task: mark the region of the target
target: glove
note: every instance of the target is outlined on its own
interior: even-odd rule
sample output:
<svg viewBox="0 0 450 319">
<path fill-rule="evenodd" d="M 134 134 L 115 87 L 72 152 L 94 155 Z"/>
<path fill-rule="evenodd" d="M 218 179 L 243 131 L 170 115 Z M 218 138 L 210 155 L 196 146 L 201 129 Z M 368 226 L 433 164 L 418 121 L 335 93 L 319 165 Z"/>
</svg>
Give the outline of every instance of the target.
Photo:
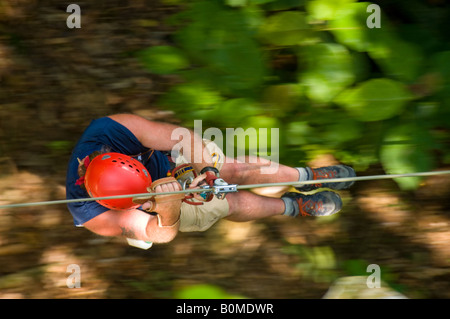
<svg viewBox="0 0 450 319">
<path fill-rule="evenodd" d="M 178 181 L 173 177 L 165 177 L 167 178 L 162 178 L 155 181 L 146 189 L 149 191 L 149 195 L 145 197 L 139 197 L 133 198 L 133 202 L 140 204 L 144 204 L 150 201 L 151 206 L 145 209 L 150 212 L 157 210 L 156 209 L 157 204 L 169 202 L 171 201 L 182 200 L 185 198 L 185 194 L 181 193 L 177 194 L 172 194 L 158 195 L 158 192 L 155 191 L 158 186 L 162 186 L 165 184 L 173 183 Z"/>
</svg>

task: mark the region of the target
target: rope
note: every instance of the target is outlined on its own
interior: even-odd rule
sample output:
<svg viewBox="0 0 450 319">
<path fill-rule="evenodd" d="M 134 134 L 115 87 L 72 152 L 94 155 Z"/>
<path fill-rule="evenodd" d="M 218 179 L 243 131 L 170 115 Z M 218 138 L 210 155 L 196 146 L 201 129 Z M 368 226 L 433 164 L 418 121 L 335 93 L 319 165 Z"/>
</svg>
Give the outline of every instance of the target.
<svg viewBox="0 0 450 319">
<path fill-rule="evenodd" d="M 136 194 L 118 195 L 114 196 L 94 197 L 75 199 L 56 200 L 48 201 L 35 202 L 0 205 L 0 209 L 14 208 L 36 206 L 50 205 L 65 204 L 77 202 L 85 202 L 110 199 L 135 198 L 140 198 L 149 196 L 149 193 L 138 193 Z M 450 170 L 445 170 L 443 171 L 421 172 L 414 173 L 378 175 L 342 178 L 322 179 L 321 178 L 320 183 L 330 183 L 347 182 L 354 181 L 352 182 L 374 180 L 392 179 L 410 177 L 420 177 L 441 175 L 450 174 Z M 298 186 L 312 184 L 317 184 L 319 180 L 310 180 L 306 181 L 288 182 L 269 183 L 237 185 L 236 189 L 239 190 L 268 187 L 289 186 Z M 179 191 L 157 193 L 157 195 L 188 194 L 189 193 L 198 193 L 214 191 L 212 187 L 211 189 L 187 189 Z"/>
</svg>

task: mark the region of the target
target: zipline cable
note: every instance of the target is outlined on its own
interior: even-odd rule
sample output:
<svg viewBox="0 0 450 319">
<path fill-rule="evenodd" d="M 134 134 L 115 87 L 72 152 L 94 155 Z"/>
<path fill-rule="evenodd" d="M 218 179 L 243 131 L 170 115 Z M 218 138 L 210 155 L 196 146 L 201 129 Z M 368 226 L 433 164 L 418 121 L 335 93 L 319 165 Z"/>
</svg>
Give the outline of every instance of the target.
<svg viewBox="0 0 450 319">
<path fill-rule="evenodd" d="M 289 186 L 298 186 L 311 184 L 324 183 L 352 182 L 374 180 L 392 179 L 410 177 L 423 177 L 450 174 L 450 170 L 445 170 L 443 171 L 438 171 L 422 172 L 402 174 L 392 174 L 380 175 L 362 176 L 343 178 L 337 178 L 314 180 L 288 182 L 266 183 L 256 184 L 236 185 L 236 190 L 241 190 L 270 187 Z M 151 194 L 164 195 L 213 192 L 214 188 L 207 189 L 201 188 L 196 189 L 186 189 L 178 191 L 154 193 L 141 193 L 133 194 L 98 197 L 93 197 L 74 199 L 55 200 L 47 201 L 0 205 L 0 209 L 38 206 L 64 204 L 79 202 L 85 202 L 101 200 L 129 198 L 142 198 L 147 197 Z"/>
</svg>

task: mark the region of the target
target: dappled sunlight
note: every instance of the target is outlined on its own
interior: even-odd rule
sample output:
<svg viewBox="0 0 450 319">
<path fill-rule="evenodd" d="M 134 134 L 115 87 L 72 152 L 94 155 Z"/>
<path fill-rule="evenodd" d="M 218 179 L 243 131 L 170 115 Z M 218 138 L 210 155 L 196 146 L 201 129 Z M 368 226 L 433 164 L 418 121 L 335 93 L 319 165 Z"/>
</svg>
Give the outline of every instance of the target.
<svg viewBox="0 0 450 319">
<path fill-rule="evenodd" d="M 379 222 L 385 227 L 395 227 L 401 226 L 413 218 L 413 213 L 408 205 L 401 198 L 400 194 L 396 194 L 382 189 L 371 189 L 370 192 L 362 194 L 357 201 L 361 208 L 367 212 L 369 217 L 373 218 Z"/>
<path fill-rule="evenodd" d="M 69 245 L 55 245 L 45 250 L 41 257 L 40 264 L 44 265 L 41 276 L 44 291 L 52 291 L 53 298 L 104 298 L 109 285 L 104 281 L 100 277 L 96 267 L 87 263 L 81 258 L 74 255 L 73 248 Z M 76 272 L 69 267 L 73 265 L 80 268 L 80 288 L 75 288 L 75 278 L 69 277 Z"/>
<path fill-rule="evenodd" d="M 12 53 L 11 49 L 4 45 L 0 43 L 0 75 L 3 76 L 9 72 L 10 72 L 12 63 L 13 63 L 11 55 Z"/>
<path fill-rule="evenodd" d="M 416 221 L 418 230 L 413 240 L 419 244 L 426 245 L 430 249 L 432 262 L 436 263 L 437 265 L 446 266 L 450 263 L 450 250 L 448 246 L 450 239 L 450 222 L 448 217 L 436 214 L 428 215 L 423 215 L 419 214 Z"/>
<path fill-rule="evenodd" d="M 15 1 L 2 1 L 0 4 L 0 20 L 5 20 L 14 19 L 21 20 L 19 19 L 27 18 L 29 14 L 28 10 L 36 4 L 36 0 L 27 1 L 29 0 L 17 0 Z"/>
<path fill-rule="evenodd" d="M 119 1 L 94 4 L 81 3 L 81 29 L 66 28 L 67 4 L 50 1 L 0 1 L 0 85 L 0 205 L 64 199 L 67 162 L 75 143 L 92 119 L 114 113 L 132 113 L 149 119 L 192 127 L 195 120 L 202 120 L 203 129 L 253 129 L 260 149 L 245 141 L 239 151 L 270 154 L 286 165 L 319 167 L 340 164 L 352 166 L 360 176 L 448 169 L 450 161 L 449 135 L 450 57 L 446 1 L 383 2 L 381 6 L 381 27 L 369 28 L 367 3 L 354 1 L 307 0 L 221 1 Z M 349 190 L 339 191 L 345 205 L 340 213 L 324 218 L 287 218 L 280 216 L 242 223 L 221 220 L 205 233 L 179 233 L 172 242 L 143 250 L 128 246 L 124 238 L 101 237 L 75 225 L 65 205 L 0 209 L 0 298 L 189 298 L 193 296 L 224 298 L 393 298 L 450 298 L 450 201 L 450 179 L 445 175 L 432 177 L 358 182 Z M 367 290 L 368 264 L 380 264 L 383 290 Z M 81 287 L 69 288 L 70 265 L 77 265 L 81 272 Z M 257 190 L 264 196 L 279 196 L 284 189 L 262 188 Z M 279 131 L 278 140 L 271 140 L 272 128 Z"/>
<path fill-rule="evenodd" d="M 43 178 L 35 174 L 27 172 L 19 172 L 21 173 L 14 174 L 4 177 L 0 177 L 0 202 L 2 205 L 27 202 L 49 200 L 51 189 L 43 179 Z"/>
<path fill-rule="evenodd" d="M 226 256 L 235 255 L 242 255 L 242 258 L 250 258 L 252 254 L 256 254 L 261 247 L 268 240 L 264 233 L 268 230 L 264 226 L 255 222 L 248 222 L 238 223 L 222 220 L 217 224 L 215 234 L 216 238 L 211 238 L 210 249 L 218 254 Z"/>
</svg>

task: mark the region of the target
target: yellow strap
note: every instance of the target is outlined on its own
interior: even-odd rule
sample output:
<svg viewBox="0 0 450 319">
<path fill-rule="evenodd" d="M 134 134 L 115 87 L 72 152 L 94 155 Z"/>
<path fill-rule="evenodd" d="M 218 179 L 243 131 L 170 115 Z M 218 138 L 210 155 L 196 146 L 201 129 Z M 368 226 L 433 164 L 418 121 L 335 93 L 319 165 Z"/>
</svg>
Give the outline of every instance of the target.
<svg viewBox="0 0 450 319">
<path fill-rule="evenodd" d="M 215 169 L 220 159 L 220 155 L 214 152 L 214 153 L 211 154 L 211 158 L 213 159 L 214 157 L 218 157 L 217 158 L 214 163 L 213 166 Z"/>
</svg>

